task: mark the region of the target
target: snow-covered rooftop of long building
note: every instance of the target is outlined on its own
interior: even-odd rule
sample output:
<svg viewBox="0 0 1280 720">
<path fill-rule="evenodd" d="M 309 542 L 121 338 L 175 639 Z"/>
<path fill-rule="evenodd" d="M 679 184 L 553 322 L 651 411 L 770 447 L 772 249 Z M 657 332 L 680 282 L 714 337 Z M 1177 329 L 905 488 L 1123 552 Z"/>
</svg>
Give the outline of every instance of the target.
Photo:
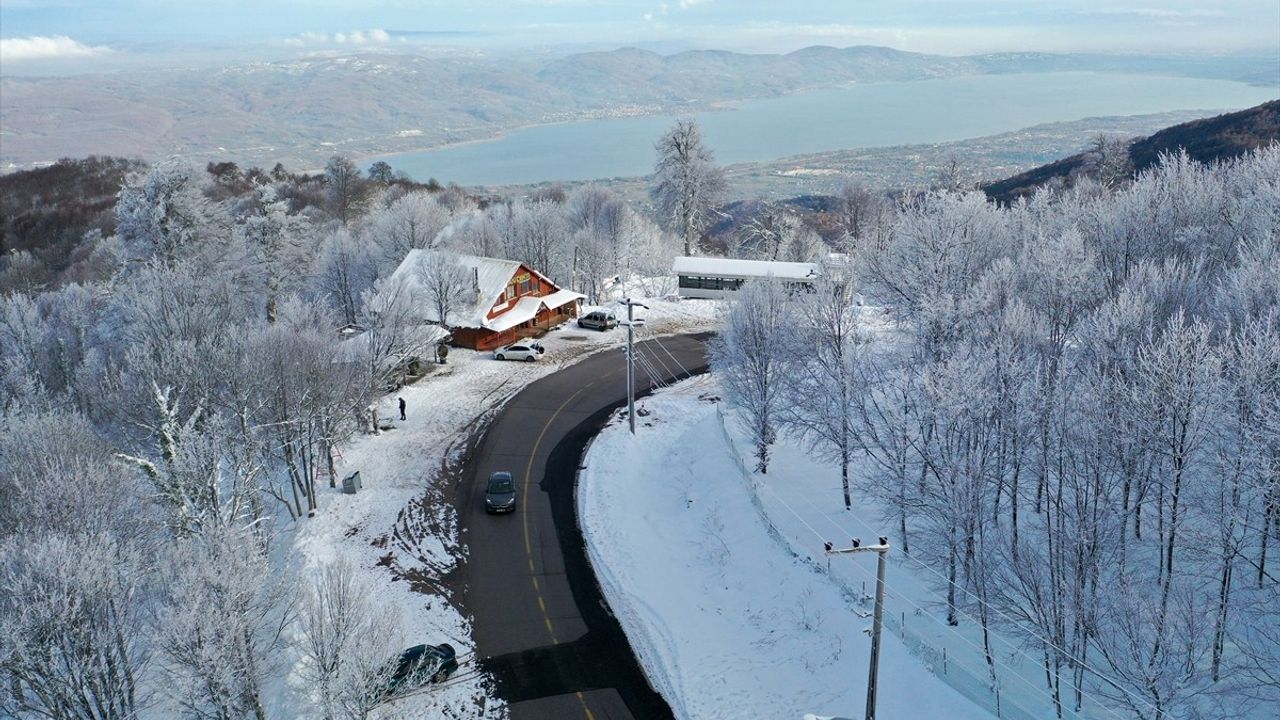
<svg viewBox="0 0 1280 720">
<path fill-rule="evenodd" d="M 488 314 L 505 290 L 508 283 L 521 265 L 519 261 L 468 255 L 452 254 L 479 290 L 449 313 L 449 326 L 454 327 L 482 328 L 497 331 L 501 331 L 533 319 L 541 305 L 553 309 L 586 296 L 563 289 L 549 295 L 540 297 L 524 296 L 508 311 L 490 320 Z M 430 254 L 438 252 L 433 250 L 412 249 L 391 277 L 391 283 L 404 283 L 404 288 L 419 302 L 418 315 L 423 321 L 439 323 L 434 304 L 430 301 L 418 269 Z M 554 284 L 549 279 L 534 271 L 540 277 Z"/>
<path fill-rule="evenodd" d="M 818 266 L 812 263 L 748 260 L 700 256 L 698 257 L 675 257 L 673 264 L 673 273 L 684 276 L 694 276 L 732 278 L 758 278 L 773 277 L 786 280 L 811 280 L 818 275 Z"/>
</svg>

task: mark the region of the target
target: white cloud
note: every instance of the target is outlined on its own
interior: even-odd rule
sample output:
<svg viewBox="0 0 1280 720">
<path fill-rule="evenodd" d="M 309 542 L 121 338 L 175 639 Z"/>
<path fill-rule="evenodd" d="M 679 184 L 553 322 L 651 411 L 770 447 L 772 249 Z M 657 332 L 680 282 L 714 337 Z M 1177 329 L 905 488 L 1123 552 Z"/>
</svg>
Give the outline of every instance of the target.
<svg viewBox="0 0 1280 720">
<path fill-rule="evenodd" d="M 355 30 L 348 32 L 340 32 L 331 34 L 325 33 L 308 32 L 283 40 L 284 44 L 293 47 L 304 47 L 310 45 L 327 45 L 331 44 L 350 45 L 370 45 L 385 44 L 392 41 L 392 37 L 384 29 Z"/>
<path fill-rule="evenodd" d="M 110 52 L 109 48 L 102 46 L 89 46 L 66 36 L 34 36 L 23 38 L 0 38 L 0 62 L 19 62 L 27 60 L 92 56 Z"/>
<path fill-rule="evenodd" d="M 390 41 L 390 37 L 388 33 L 381 29 L 373 29 L 365 31 L 355 31 L 348 33 L 336 33 L 333 38 L 337 43 L 358 45 L 386 43 Z"/>
<path fill-rule="evenodd" d="M 1215 18 L 1224 16 L 1221 10 L 1206 10 L 1202 9 L 1182 10 L 1162 8 L 1136 7 L 1134 8 L 1104 8 L 1080 11 L 1081 14 L 1092 15 L 1125 15 L 1164 20 L 1176 20 L 1196 18 Z"/>
</svg>

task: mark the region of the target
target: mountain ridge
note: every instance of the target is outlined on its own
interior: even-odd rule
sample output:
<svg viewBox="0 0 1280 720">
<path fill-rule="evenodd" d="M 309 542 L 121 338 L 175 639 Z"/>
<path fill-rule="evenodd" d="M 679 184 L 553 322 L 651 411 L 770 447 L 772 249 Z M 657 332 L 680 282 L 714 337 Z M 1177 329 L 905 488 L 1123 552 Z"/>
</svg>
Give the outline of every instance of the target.
<svg viewBox="0 0 1280 720">
<path fill-rule="evenodd" d="M 1190 121 L 1171 126 L 1144 137 L 1123 141 L 1128 161 L 1134 173 L 1139 173 L 1157 164 L 1161 155 L 1185 151 L 1191 159 L 1204 163 L 1230 159 L 1280 140 L 1280 100 L 1273 100 L 1248 109 Z M 983 190 L 990 199 L 1005 205 L 1027 196 L 1046 185 L 1072 182 L 1077 175 L 1093 173 L 1098 160 L 1095 151 L 1087 150 L 983 186 Z"/>
<path fill-rule="evenodd" d="M 0 124 L 6 140 L 0 148 L 0 167 L 30 167 L 62 157 L 110 154 L 153 159 L 171 154 L 271 165 L 280 160 L 293 167 L 318 167 L 333 152 L 364 156 L 409 152 L 450 143 L 490 138 L 515 128 L 551 122 L 699 110 L 729 101 L 778 95 L 855 82 L 896 81 L 980 74 L 1099 68 L 1118 71 L 1149 66 L 1151 57 L 1121 58 L 1080 55 L 1008 54 L 950 57 L 864 45 L 847 47 L 811 46 L 783 54 L 750 54 L 719 50 L 684 51 L 667 55 L 632 47 L 545 59 L 449 57 L 375 53 L 250 62 L 213 69 L 194 68 L 55 77 L 0 76 Z M 1216 69 L 1219 77 L 1240 73 L 1234 63 Z M 1191 69 L 1206 75 L 1212 70 L 1199 66 Z"/>
</svg>

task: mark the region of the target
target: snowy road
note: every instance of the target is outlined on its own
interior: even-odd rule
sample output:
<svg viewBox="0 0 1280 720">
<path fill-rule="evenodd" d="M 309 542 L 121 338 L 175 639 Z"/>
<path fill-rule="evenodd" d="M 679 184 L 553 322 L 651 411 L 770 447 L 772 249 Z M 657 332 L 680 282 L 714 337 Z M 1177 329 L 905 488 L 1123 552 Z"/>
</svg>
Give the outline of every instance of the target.
<svg viewBox="0 0 1280 720">
<path fill-rule="evenodd" d="M 473 617 L 474 639 L 485 668 L 494 676 L 513 718 L 587 719 L 671 717 L 668 706 L 650 687 L 633 656 L 624 634 L 601 596 L 585 554 L 574 511 L 574 481 L 582 448 L 625 397 L 623 360 L 618 350 L 597 354 L 530 385 L 509 402 L 488 429 L 469 467 L 457 510 L 469 556 L 464 571 L 464 604 Z M 705 368 L 705 336 L 676 336 L 647 342 L 652 357 L 667 357 L 664 371 L 671 380 Z M 483 509 L 484 479 L 497 470 L 510 470 L 516 477 L 520 507 L 509 516 L 488 516 Z M 642 373 L 636 388 L 647 389 L 649 383 Z"/>
</svg>

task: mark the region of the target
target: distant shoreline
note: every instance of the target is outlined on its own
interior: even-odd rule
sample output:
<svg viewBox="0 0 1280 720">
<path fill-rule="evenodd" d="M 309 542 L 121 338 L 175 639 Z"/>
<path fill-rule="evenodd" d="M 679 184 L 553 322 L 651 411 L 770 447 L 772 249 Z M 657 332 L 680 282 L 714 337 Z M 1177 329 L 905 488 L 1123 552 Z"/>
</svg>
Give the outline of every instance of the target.
<svg viewBox="0 0 1280 720">
<path fill-rule="evenodd" d="M 4 76 L 12 106 L 24 108 L 24 114 L 6 113 L 3 131 L 7 148 L 24 148 L 0 157 L 0 174 L 51 164 L 58 158 L 94 154 L 157 159 L 177 154 L 196 162 L 223 161 L 268 168 L 279 161 L 292 171 L 318 171 L 330 155 L 341 152 L 363 164 L 413 155 L 501 141 L 518 132 L 567 124 L 724 111 L 745 103 L 858 86 L 948 79 L 1085 72 L 1101 75 L 1123 74 L 1238 83 L 1242 87 L 1280 90 L 1256 69 L 1199 65 L 1185 58 L 1117 57 L 1036 55 L 1028 60 L 983 56 L 917 56 L 879 68 L 858 59 L 865 48 L 830 49 L 836 58 L 849 57 L 850 66 L 830 65 L 831 73 L 803 78 L 784 70 L 775 76 L 762 76 L 759 83 L 748 82 L 751 66 L 728 65 L 724 77 L 700 86 L 695 83 L 670 90 L 676 97 L 700 87 L 710 99 L 695 101 L 656 100 L 666 86 L 629 78 L 619 90 L 631 103 L 597 105 L 612 100 L 600 87 L 614 77 L 607 73 L 560 107 L 582 107 L 565 113 L 550 98 L 514 92 L 506 88 L 459 85 L 427 100 L 421 92 L 405 94 L 405 82 L 382 83 L 402 97 L 418 98 L 363 126 L 351 113 L 329 116 L 312 110 L 293 118 L 263 108 L 263 89 L 247 83 L 241 91 L 257 99 L 243 108 L 223 103 L 224 111 L 192 115 L 188 105 L 166 101 L 164 97 L 181 97 L 179 87 L 199 92 L 204 79 L 195 76 L 167 85 L 149 77 L 119 77 L 28 78 Z M 98 120 L 67 124 L 54 121 L 57 112 L 81 92 Z M 673 77 L 697 77 L 697 67 L 664 70 Z M 452 124 L 453 130 L 412 126 L 422 121 Z M 319 123 L 331 137 L 309 139 Z M 147 151 L 147 144 L 172 142 L 170 149 Z M 154 112 L 152 122 L 137 123 L 140 112 Z M 118 103 L 103 91 L 132 98 L 129 103 Z M 485 94 L 470 105 L 465 96 L 471 91 Z M 272 64 L 254 66 L 255 73 L 271 72 Z M 419 68 L 405 57 L 405 73 Z M 92 122 L 107 124 L 96 137 Z M 47 100 L 61 93 L 66 96 L 58 103 Z M 355 54 L 349 58 L 354 66 L 363 57 Z M 91 103 L 111 103 L 98 110 Z M 316 102 L 305 95 L 299 102 Z"/>
</svg>

